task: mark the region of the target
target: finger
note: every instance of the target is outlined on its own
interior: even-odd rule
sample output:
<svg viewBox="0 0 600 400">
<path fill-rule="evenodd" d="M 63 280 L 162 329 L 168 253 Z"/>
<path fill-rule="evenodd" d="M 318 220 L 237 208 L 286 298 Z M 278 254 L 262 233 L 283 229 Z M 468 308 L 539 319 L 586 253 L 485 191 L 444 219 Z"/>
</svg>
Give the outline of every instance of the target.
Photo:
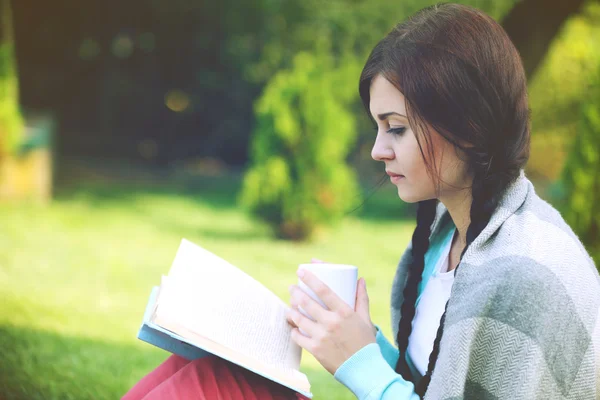
<svg viewBox="0 0 600 400">
<path fill-rule="evenodd" d="M 287 308 L 285 314 L 287 323 L 293 328 L 294 328 L 298 327 L 296 325 L 290 317 L 290 311 L 289 313 L 290 308 Z"/>
<path fill-rule="evenodd" d="M 341 311 L 350 308 L 338 295 L 312 273 L 305 269 L 298 269 L 298 276 L 316 295 L 331 311 Z M 314 316 L 319 321 L 316 315 L 310 314 Z"/>
<path fill-rule="evenodd" d="M 309 318 L 305 316 L 297 310 L 292 308 L 288 310 L 287 316 L 289 321 L 304 332 L 311 337 L 317 333 L 318 329 L 318 325 L 313 321 Z"/>
<path fill-rule="evenodd" d="M 292 307 L 300 308 L 311 317 L 316 321 L 323 321 L 326 317 L 328 311 L 320 304 L 316 301 L 303 290 L 296 285 L 291 285 L 290 290 L 291 295 L 290 302 Z"/>
<path fill-rule="evenodd" d="M 362 318 L 370 321 L 369 300 L 368 294 L 366 288 L 366 283 L 364 278 L 360 278 L 358 284 L 356 299 L 356 303 L 355 310 Z"/>
<path fill-rule="evenodd" d="M 304 349 L 308 350 L 312 355 L 312 345 L 311 338 L 308 337 L 304 335 L 300 332 L 298 328 L 294 328 L 291 333 L 291 337 L 294 342 Z"/>
</svg>

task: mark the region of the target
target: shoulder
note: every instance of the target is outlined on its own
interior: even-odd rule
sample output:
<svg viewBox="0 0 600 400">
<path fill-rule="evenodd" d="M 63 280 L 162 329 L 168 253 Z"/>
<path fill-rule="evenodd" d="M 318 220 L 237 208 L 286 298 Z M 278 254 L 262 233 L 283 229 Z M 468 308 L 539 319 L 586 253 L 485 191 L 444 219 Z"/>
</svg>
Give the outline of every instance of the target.
<svg viewBox="0 0 600 400">
<path fill-rule="evenodd" d="M 573 257 L 573 261 L 593 266 L 593 261 L 577 236 L 565 221 L 560 213 L 552 206 L 533 192 L 524 203 L 506 222 L 506 226 L 501 227 L 507 230 L 515 231 L 521 229 L 530 240 L 543 240 L 555 245 L 555 253 L 561 253 L 568 252 L 569 255 Z"/>
<path fill-rule="evenodd" d="M 477 247 L 469 256 L 465 255 L 457 273 L 456 294 L 471 304 L 470 313 L 486 316 L 510 326 L 533 337 L 555 337 L 558 331 L 582 339 L 579 343 L 585 343 L 599 322 L 598 315 L 600 308 L 600 277 L 592 260 L 577 237 L 565 222 L 558 211 L 531 192 L 520 207 L 505 220 L 486 241 Z M 455 316 L 460 319 L 468 316 L 459 312 Z"/>
<path fill-rule="evenodd" d="M 490 372 L 487 376 L 494 377 L 512 370 L 521 378 L 529 374 L 542 373 L 546 378 L 545 387 L 564 394 L 587 390 L 594 384 L 600 341 L 600 277 L 591 259 L 576 236 L 555 209 L 536 196 L 528 196 L 520 208 L 505 219 L 489 238 L 463 259 L 457 273 L 448 307 L 443 341 L 440 356 L 452 357 L 450 352 L 442 354 L 444 343 L 466 343 L 478 363 L 473 370 Z M 495 370 L 496 365 L 510 365 L 505 369 Z M 488 365 L 485 360 L 502 360 Z M 538 370 L 532 369 L 533 364 L 539 366 Z M 532 383 L 538 378 L 531 376 Z"/>
<path fill-rule="evenodd" d="M 479 257 L 482 262 L 488 264 L 493 263 L 505 265 L 501 270 L 505 268 L 517 268 L 524 280 L 530 271 L 532 280 L 537 276 L 543 277 L 549 274 L 554 275 L 559 282 L 568 288 L 577 290 L 589 286 L 600 293 L 600 277 L 592 259 L 576 235 L 562 217 L 559 212 L 548 203 L 532 193 L 518 209 L 506 219 L 484 246 L 480 248 Z M 526 265 L 528 271 L 524 271 Z"/>
<path fill-rule="evenodd" d="M 529 191 L 519 206 L 506 215 L 496 227 L 491 227 L 489 236 L 484 241 L 477 244 L 465 257 L 465 261 L 475 265 L 495 263 L 500 263 L 507 268 L 510 264 L 529 265 L 529 269 L 541 273 L 553 273 L 566 285 L 570 285 L 569 277 L 573 275 L 584 276 L 592 279 L 596 285 L 600 285 L 600 277 L 592 259 L 578 238 L 556 209 L 538 196 L 531 185 Z M 501 270 L 492 269 L 487 271 L 492 274 L 496 272 L 504 274 Z M 504 210 L 498 210 L 499 215 Z"/>
</svg>

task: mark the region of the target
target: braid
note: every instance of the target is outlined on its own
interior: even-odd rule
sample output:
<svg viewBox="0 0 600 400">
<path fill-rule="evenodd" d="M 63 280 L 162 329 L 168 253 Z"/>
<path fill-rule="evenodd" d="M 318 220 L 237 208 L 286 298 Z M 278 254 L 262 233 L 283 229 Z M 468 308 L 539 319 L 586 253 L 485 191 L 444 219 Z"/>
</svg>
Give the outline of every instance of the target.
<svg viewBox="0 0 600 400">
<path fill-rule="evenodd" d="M 403 293 L 403 302 L 401 308 L 401 316 L 397 336 L 398 347 L 400 352 L 399 358 L 395 368 L 396 372 L 402 375 L 405 380 L 411 380 L 411 373 L 405 358 L 408 345 L 408 339 L 412 330 L 412 323 L 415 313 L 415 304 L 417 297 L 418 285 L 421 280 L 424 267 L 424 256 L 429 246 L 429 238 L 431 231 L 431 226 L 435 217 L 437 200 L 433 199 L 419 202 L 417 213 L 417 225 L 412 237 L 412 263 L 408 271 L 408 278 Z"/>
<path fill-rule="evenodd" d="M 472 202 L 470 210 L 470 224 L 467 230 L 466 245 L 461 255 L 461 260 L 470 245 L 479 235 L 488 224 L 494 211 L 498 204 L 500 197 L 510 180 L 509 174 L 503 173 L 481 177 L 476 173 L 474 177 L 472 189 Z M 433 349 L 430 355 L 427 372 L 415 387 L 415 391 L 420 397 L 424 397 L 430 382 L 440 349 L 440 344 L 443 333 L 448 302 L 447 301 L 440 323 L 434 343 Z M 458 269 L 458 265 L 454 271 L 455 276 Z"/>
</svg>

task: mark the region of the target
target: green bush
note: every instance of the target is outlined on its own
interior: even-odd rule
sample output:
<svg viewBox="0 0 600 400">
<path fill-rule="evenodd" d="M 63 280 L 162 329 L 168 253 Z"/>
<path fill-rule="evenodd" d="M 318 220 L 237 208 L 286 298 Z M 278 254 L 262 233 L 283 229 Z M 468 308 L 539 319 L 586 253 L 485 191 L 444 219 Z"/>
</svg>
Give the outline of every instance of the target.
<svg viewBox="0 0 600 400">
<path fill-rule="evenodd" d="M 582 106 L 577 135 L 563 171 L 562 184 L 565 195 L 562 206 L 562 212 L 564 217 L 594 257 L 597 265 L 600 265 L 600 67 L 595 80 L 590 86 L 588 92 L 589 96 Z"/>
<path fill-rule="evenodd" d="M 336 65 L 326 44 L 313 53 L 301 52 L 294 57 L 291 68 L 277 73 L 269 82 L 255 105 L 257 123 L 253 136 L 250 151 L 251 165 L 246 174 L 240 199 L 242 204 L 272 227 L 276 235 L 283 238 L 300 240 L 309 238 L 317 226 L 335 223 L 358 199 L 358 186 L 354 172 L 345 162 L 356 138 L 355 118 L 349 109 L 356 93 L 356 83 L 360 70 L 359 64 L 353 56 L 342 57 Z"/>
</svg>

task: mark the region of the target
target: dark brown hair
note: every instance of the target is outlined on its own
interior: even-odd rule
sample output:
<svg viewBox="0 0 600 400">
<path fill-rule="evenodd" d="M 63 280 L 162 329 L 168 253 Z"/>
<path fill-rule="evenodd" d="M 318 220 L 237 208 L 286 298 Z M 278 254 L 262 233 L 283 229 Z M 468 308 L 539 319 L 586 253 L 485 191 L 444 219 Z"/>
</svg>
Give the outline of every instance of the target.
<svg viewBox="0 0 600 400">
<path fill-rule="evenodd" d="M 460 154 L 464 155 L 469 172 L 473 178 L 472 201 L 466 246 L 461 257 L 473 241 L 487 225 L 502 195 L 511 182 L 518 177 L 529 156 L 530 120 L 525 73 L 518 52 L 502 27 L 482 11 L 468 6 L 449 3 L 439 3 L 421 10 L 397 26 L 374 47 L 360 76 L 359 92 L 365 108 L 369 111 L 371 81 L 380 74 L 394 85 L 405 97 L 408 120 L 416 136 L 429 173 L 439 183 L 439 171 L 436 165 L 431 139 L 431 129 L 454 145 Z M 435 199 L 420 202 L 417 213 L 417 226 L 412 237 L 412 261 L 403 295 L 397 341 L 400 353 L 396 369 L 406 380 L 413 380 L 405 358 L 414 315 L 417 290 L 424 268 L 424 256 L 428 248 L 437 203 Z M 416 385 L 417 394 L 424 396 L 430 381 L 438 355 L 446 313 L 444 312 L 430 358 L 427 373 Z"/>
</svg>

